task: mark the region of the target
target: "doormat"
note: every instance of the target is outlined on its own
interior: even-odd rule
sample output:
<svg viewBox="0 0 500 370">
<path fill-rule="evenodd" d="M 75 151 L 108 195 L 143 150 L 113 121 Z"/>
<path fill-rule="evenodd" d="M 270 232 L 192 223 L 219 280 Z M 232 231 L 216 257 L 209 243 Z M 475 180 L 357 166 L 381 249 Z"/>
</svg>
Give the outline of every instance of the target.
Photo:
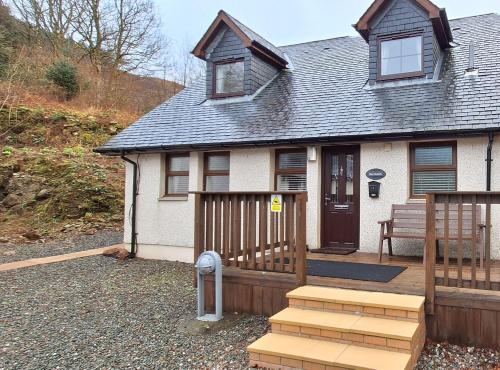
<svg viewBox="0 0 500 370">
<path fill-rule="evenodd" d="M 307 274 L 311 276 L 328 277 L 346 279 L 388 283 L 408 268 L 406 267 L 358 263 L 331 261 L 308 259 L 307 264 L 308 271 Z M 289 259 L 285 257 L 285 264 L 289 263 Z M 279 259 L 274 260 L 279 263 Z"/>
<path fill-rule="evenodd" d="M 315 253 L 327 254 L 342 255 L 348 255 L 353 253 L 357 251 L 357 249 L 349 248 L 342 248 L 324 247 L 326 248 L 312 249 L 308 252 Z"/>
</svg>

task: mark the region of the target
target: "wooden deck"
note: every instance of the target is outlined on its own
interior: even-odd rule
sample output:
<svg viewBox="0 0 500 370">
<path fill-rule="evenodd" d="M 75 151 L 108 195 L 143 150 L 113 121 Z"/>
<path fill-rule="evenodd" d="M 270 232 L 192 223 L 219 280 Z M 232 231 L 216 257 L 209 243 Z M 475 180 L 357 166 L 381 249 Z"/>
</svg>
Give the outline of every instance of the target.
<svg viewBox="0 0 500 370">
<path fill-rule="evenodd" d="M 500 291 L 437 286 L 435 302 L 436 310 L 434 315 L 427 315 L 427 336 L 434 340 L 466 345 L 476 345 L 500 349 Z M 232 267 L 223 267 L 223 291 L 224 311 L 229 312 L 243 312 L 271 316 L 288 306 L 286 294 L 298 285 L 294 273 L 283 273 L 249 270 Z M 420 257 L 384 256 L 382 264 L 407 267 L 407 269 L 388 283 L 311 276 L 307 276 L 307 284 L 358 290 L 364 290 L 403 294 L 425 295 L 424 267 Z M 378 264 L 378 254 L 356 252 L 346 256 L 326 254 L 308 253 L 306 258 L 359 263 Z M 491 278 L 493 287 L 500 287 L 500 261 L 492 261 Z M 213 309 L 213 284 L 209 276 L 207 286 L 207 309 Z M 470 266 L 464 261 L 463 273 L 465 278 L 470 278 Z M 443 268 L 442 264 L 436 264 L 437 279 L 442 276 Z M 450 279 L 455 275 L 457 270 L 454 263 L 450 263 Z M 478 267 L 478 276 L 482 272 Z"/>
<path fill-rule="evenodd" d="M 392 256 L 384 256 L 381 264 L 407 267 L 407 269 L 388 283 L 370 282 L 355 280 L 342 279 L 308 276 L 308 284 L 330 286 L 352 289 L 358 289 L 407 294 L 424 295 L 425 291 L 425 281 L 424 277 L 425 269 L 422 258 L 416 257 Z M 356 263 L 379 264 L 377 254 L 369 253 L 357 252 L 346 256 L 326 254 L 312 253 L 307 254 L 307 259 L 316 259 L 338 261 Z M 500 261 L 492 261 L 491 276 L 493 290 L 500 290 Z M 467 281 L 471 279 L 471 273 L 470 262 L 464 261 L 463 274 L 463 279 Z M 438 281 L 443 277 L 444 271 L 443 265 L 436 263 L 436 276 Z M 455 279 L 458 271 L 454 263 L 450 263 L 450 280 Z M 477 268 L 477 274 L 478 278 L 484 278 L 484 271 Z M 468 287 L 465 281 L 465 287 Z"/>
</svg>

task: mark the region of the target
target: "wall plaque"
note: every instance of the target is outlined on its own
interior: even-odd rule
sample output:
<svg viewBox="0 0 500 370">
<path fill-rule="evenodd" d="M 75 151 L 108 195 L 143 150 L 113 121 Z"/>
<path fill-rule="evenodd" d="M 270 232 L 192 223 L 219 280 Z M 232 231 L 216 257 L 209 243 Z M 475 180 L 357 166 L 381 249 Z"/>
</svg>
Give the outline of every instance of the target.
<svg viewBox="0 0 500 370">
<path fill-rule="evenodd" d="M 378 180 L 382 179 L 386 176 L 386 172 L 384 170 L 376 168 L 375 168 L 367 171 L 366 174 L 367 177 L 372 180 Z"/>
</svg>

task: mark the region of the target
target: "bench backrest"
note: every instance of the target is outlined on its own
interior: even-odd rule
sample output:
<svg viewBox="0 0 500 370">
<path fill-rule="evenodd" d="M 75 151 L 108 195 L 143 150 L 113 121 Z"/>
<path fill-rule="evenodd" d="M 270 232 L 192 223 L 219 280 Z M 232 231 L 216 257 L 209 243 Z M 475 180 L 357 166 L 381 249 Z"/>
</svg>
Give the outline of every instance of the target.
<svg viewBox="0 0 500 370">
<path fill-rule="evenodd" d="M 391 217 L 393 229 L 405 229 L 414 232 L 420 232 L 425 233 L 426 225 L 426 204 L 393 204 L 392 207 Z M 464 203 L 462 217 L 462 232 L 464 238 L 470 238 L 472 234 L 472 205 Z M 458 204 L 449 204 L 449 235 L 455 238 L 458 234 Z M 436 205 L 436 227 L 438 235 L 444 235 L 445 225 L 445 205 L 440 203 Z M 476 224 L 474 228 L 478 236 L 480 232 L 481 216 L 481 205 L 476 205 Z"/>
</svg>

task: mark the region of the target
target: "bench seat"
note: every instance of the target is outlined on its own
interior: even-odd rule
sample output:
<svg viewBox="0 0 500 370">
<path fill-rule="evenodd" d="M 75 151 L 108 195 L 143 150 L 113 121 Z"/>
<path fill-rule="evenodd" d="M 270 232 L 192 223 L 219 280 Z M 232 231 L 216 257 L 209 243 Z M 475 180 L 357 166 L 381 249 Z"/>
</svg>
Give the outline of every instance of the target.
<svg viewBox="0 0 500 370">
<path fill-rule="evenodd" d="M 425 241 L 426 235 L 426 225 L 425 221 L 426 213 L 426 204 L 393 204 L 391 211 L 391 218 L 387 220 L 379 221 L 380 229 L 379 252 L 379 262 L 382 262 L 383 247 L 384 241 L 387 240 L 388 244 L 389 255 L 393 256 L 392 249 L 392 238 L 423 240 Z M 475 226 L 472 227 L 473 216 L 472 205 L 463 205 L 462 212 L 462 240 L 467 241 L 475 240 L 479 244 L 480 260 L 480 267 L 483 268 L 484 252 L 484 230 L 485 226 L 481 221 L 481 205 L 476 205 Z M 448 222 L 448 240 L 454 241 L 459 240 L 459 232 L 458 228 L 459 220 L 459 210 L 457 205 L 449 205 Z M 436 204 L 436 229 L 438 241 L 445 240 L 445 224 L 446 220 L 444 204 Z M 439 244 L 437 243 L 436 247 L 439 253 Z"/>
</svg>

